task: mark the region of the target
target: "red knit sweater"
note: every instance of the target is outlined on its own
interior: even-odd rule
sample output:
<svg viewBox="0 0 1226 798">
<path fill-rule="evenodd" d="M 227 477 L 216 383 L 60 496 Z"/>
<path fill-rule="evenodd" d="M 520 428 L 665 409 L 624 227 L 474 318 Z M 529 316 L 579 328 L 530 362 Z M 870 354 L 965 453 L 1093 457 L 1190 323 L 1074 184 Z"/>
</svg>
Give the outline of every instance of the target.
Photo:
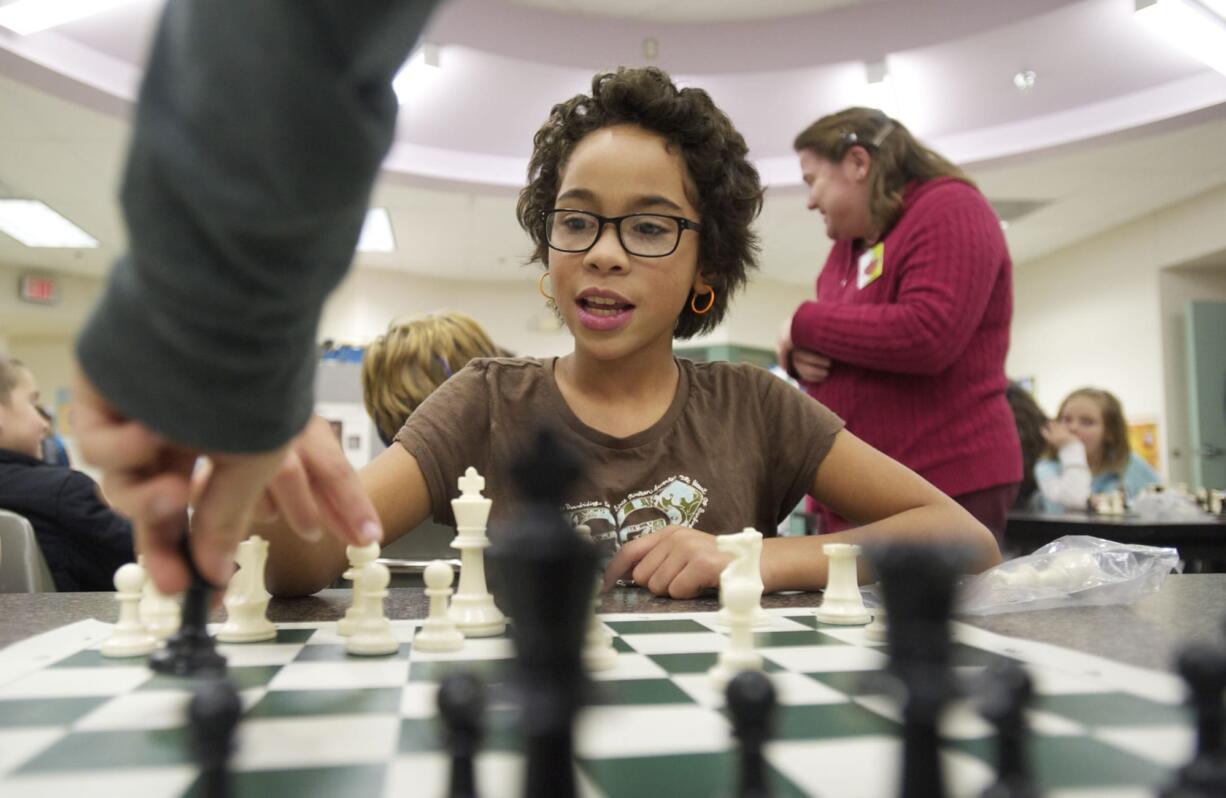
<svg viewBox="0 0 1226 798">
<path fill-rule="evenodd" d="M 941 177 L 907 190 L 902 215 L 885 237 L 882 274 L 862 289 L 857 288 L 857 269 L 862 247 L 849 241 L 837 241 L 817 279 L 817 300 L 803 303 L 794 316 L 791 329 L 794 347 L 818 351 L 835 361 L 827 380 L 810 388 L 810 394 L 842 417 L 851 432 L 914 470 L 951 496 L 1021 481 L 1022 461 L 1014 420 L 1004 395 L 1006 380 L 1004 368 L 1012 309 L 1011 262 L 997 216 L 981 193 L 964 182 Z"/>
</svg>

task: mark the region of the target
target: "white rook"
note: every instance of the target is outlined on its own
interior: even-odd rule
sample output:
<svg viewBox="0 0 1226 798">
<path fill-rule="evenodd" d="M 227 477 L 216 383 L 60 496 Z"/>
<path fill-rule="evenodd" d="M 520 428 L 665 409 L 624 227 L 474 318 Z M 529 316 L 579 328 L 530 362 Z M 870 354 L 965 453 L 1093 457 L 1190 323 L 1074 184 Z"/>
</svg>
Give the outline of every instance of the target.
<svg viewBox="0 0 1226 798">
<path fill-rule="evenodd" d="M 828 560 L 827 584 L 822 603 L 815 612 L 816 619 L 822 623 L 842 625 L 858 625 L 867 624 L 871 618 L 866 608 L 859 588 L 856 561 L 861 551 L 857 544 L 825 544 L 822 548 Z"/>
</svg>

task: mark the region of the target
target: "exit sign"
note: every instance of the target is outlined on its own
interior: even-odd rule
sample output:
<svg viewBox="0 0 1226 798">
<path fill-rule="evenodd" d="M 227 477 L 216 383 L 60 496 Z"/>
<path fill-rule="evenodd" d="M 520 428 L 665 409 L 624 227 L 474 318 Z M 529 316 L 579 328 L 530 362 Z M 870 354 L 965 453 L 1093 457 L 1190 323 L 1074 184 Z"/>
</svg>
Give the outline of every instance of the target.
<svg viewBox="0 0 1226 798">
<path fill-rule="evenodd" d="M 55 304 L 59 298 L 57 282 L 54 278 L 28 274 L 21 276 L 19 284 L 19 298 L 23 301 L 41 304 Z"/>
</svg>

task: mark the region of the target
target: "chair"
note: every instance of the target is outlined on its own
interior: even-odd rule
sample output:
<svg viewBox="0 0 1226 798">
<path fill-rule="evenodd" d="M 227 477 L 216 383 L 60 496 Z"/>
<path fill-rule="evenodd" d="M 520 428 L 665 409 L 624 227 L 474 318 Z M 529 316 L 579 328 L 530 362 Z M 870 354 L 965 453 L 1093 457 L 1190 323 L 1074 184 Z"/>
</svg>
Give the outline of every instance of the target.
<svg viewBox="0 0 1226 798">
<path fill-rule="evenodd" d="M 56 592 L 55 584 L 35 536 L 33 527 L 25 517 L 9 511 L 0 510 L 0 593 L 29 593 Z"/>
</svg>

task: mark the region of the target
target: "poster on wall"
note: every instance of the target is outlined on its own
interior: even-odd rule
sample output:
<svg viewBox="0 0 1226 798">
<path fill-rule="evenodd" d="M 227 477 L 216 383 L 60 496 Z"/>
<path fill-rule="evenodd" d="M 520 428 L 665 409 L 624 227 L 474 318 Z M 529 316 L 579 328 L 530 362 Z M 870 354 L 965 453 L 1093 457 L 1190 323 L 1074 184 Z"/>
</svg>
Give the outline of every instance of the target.
<svg viewBox="0 0 1226 798">
<path fill-rule="evenodd" d="M 315 412 L 329 423 L 349 462 L 356 470 L 369 463 L 371 443 L 372 426 L 362 403 L 338 402 L 316 402 Z"/>
<path fill-rule="evenodd" d="M 1142 458 L 1156 471 L 1160 471 L 1160 463 L 1158 437 L 1158 425 L 1156 421 L 1142 420 L 1136 420 L 1128 424 L 1128 431 L 1129 441 L 1132 451 Z"/>
</svg>

